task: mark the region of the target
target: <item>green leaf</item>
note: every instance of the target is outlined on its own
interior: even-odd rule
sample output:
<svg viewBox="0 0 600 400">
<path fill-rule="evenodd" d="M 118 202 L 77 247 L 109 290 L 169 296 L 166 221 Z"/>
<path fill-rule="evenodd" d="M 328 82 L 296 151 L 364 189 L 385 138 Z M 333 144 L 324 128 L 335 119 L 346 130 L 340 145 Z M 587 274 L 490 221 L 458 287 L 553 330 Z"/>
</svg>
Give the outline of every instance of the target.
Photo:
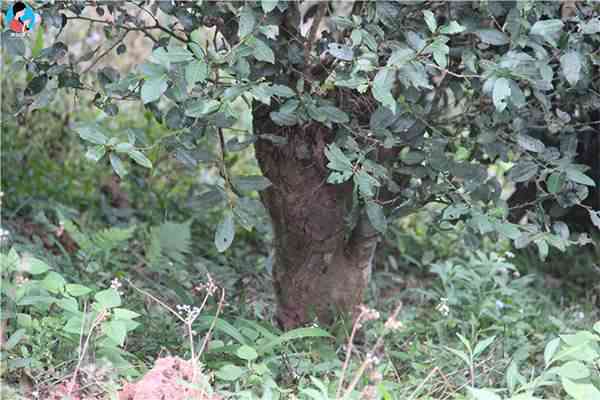
<svg viewBox="0 0 600 400">
<path fill-rule="evenodd" d="M 306 327 L 304 328 L 299 328 L 286 332 L 275 339 L 265 344 L 260 346 L 257 350 L 259 354 L 264 354 L 270 352 L 279 346 L 289 341 L 293 340 L 309 338 L 322 337 L 326 337 L 330 338 L 331 336 L 328 332 L 322 329 L 314 327 Z"/>
<path fill-rule="evenodd" d="M 345 61 L 352 61 L 354 58 L 354 52 L 352 46 L 342 45 L 338 43 L 328 43 L 328 52 L 333 56 L 338 59 Z"/>
<path fill-rule="evenodd" d="M 559 19 L 551 19 L 545 20 L 538 21 L 531 27 L 530 34 L 540 36 L 550 43 L 554 43 L 554 37 L 563 29 L 564 23 Z"/>
<path fill-rule="evenodd" d="M 78 284 L 67 284 L 65 287 L 66 292 L 70 295 L 74 297 L 77 297 L 85 295 L 91 292 L 91 289 L 85 286 Z"/>
<path fill-rule="evenodd" d="M 281 112 L 274 111 L 270 112 L 270 117 L 273 122 L 280 126 L 293 126 L 297 124 L 298 120 L 295 114 L 293 113 L 287 113 Z"/>
<path fill-rule="evenodd" d="M 222 220 L 218 224 L 215 235 L 214 242 L 217 249 L 221 253 L 227 250 L 231 245 L 233 241 L 235 234 L 235 227 L 234 223 L 233 214 L 231 211 L 226 211 L 223 216 Z"/>
<path fill-rule="evenodd" d="M 273 10 L 274 10 L 278 3 L 278 0 L 261 0 L 261 6 L 265 14 L 270 12 Z"/>
<path fill-rule="evenodd" d="M 294 97 L 296 94 L 292 89 L 287 86 L 279 84 L 273 84 L 270 88 L 269 86 L 269 91 L 274 95 L 280 97 L 288 98 L 290 97 Z"/>
<path fill-rule="evenodd" d="M 194 55 L 186 48 L 181 46 L 171 45 L 167 49 L 167 56 L 170 62 L 175 63 L 184 62 L 194 60 Z"/>
<path fill-rule="evenodd" d="M 127 309 L 119 308 L 114 308 L 112 311 L 115 319 L 128 320 L 130 320 L 136 318 L 140 316 L 140 314 L 136 313 Z"/>
<path fill-rule="evenodd" d="M 517 137 L 517 142 L 520 147 L 528 151 L 539 153 L 545 151 L 545 146 L 543 142 L 538 139 L 532 137 L 524 134 L 519 134 Z"/>
<path fill-rule="evenodd" d="M 32 275 L 39 275 L 47 272 L 50 268 L 47 263 L 39 259 L 32 257 L 24 256 L 21 266 L 24 272 L 27 272 Z"/>
<path fill-rule="evenodd" d="M 190 117 L 199 118 L 214 112 L 219 109 L 221 104 L 219 101 L 212 99 L 208 100 L 200 99 L 190 103 L 185 110 L 185 115 Z"/>
<path fill-rule="evenodd" d="M 354 180 L 359 189 L 360 194 L 365 198 L 372 198 L 375 194 L 374 189 L 380 186 L 380 184 L 376 179 L 363 169 L 362 168 L 359 172 L 354 175 Z"/>
<path fill-rule="evenodd" d="M 443 34 L 447 34 L 450 35 L 459 33 L 463 32 L 467 29 L 456 21 L 452 21 L 448 24 L 443 26 L 439 29 L 439 33 Z"/>
<path fill-rule="evenodd" d="M 575 167 L 568 167 L 565 171 L 567 177 L 570 181 L 584 185 L 595 187 L 596 183 L 588 176 Z"/>
<path fill-rule="evenodd" d="M 100 161 L 105 154 L 106 153 L 106 149 L 104 145 L 98 145 L 96 146 L 88 147 L 88 149 L 85 155 L 86 158 L 96 162 Z"/>
<path fill-rule="evenodd" d="M 97 292 L 94 297 L 94 298 L 102 308 L 111 309 L 109 308 L 119 307 L 121 304 L 121 297 L 117 290 L 113 289 L 114 288 L 110 288 Z"/>
<path fill-rule="evenodd" d="M 74 129 L 79 135 L 82 139 L 92 143 L 100 145 L 104 145 L 108 142 L 108 138 L 101 132 L 99 127 L 95 124 L 77 124 Z"/>
<path fill-rule="evenodd" d="M 26 331 L 25 329 L 19 329 L 13 333 L 9 339 L 5 342 L 3 346 L 3 350 L 8 351 L 12 350 L 21 340 L 25 337 Z"/>
<path fill-rule="evenodd" d="M 497 110 L 501 112 L 506 108 L 507 104 L 506 100 L 510 97 L 511 93 L 510 85 L 510 81 L 505 78 L 500 78 L 495 81 L 493 89 L 493 102 Z"/>
<path fill-rule="evenodd" d="M 416 54 L 414 50 L 410 48 L 400 48 L 393 52 L 388 60 L 387 65 L 390 66 L 400 66 L 405 64 L 411 61 L 415 58 Z"/>
<path fill-rule="evenodd" d="M 111 152 L 109 156 L 112 167 L 115 172 L 120 178 L 124 178 L 127 174 L 127 172 L 122 161 L 116 154 Z"/>
<path fill-rule="evenodd" d="M 186 80 L 189 85 L 193 85 L 199 82 L 203 82 L 207 79 L 208 73 L 208 66 L 204 61 L 198 60 L 190 63 L 186 66 L 185 71 L 185 76 Z"/>
<path fill-rule="evenodd" d="M 560 338 L 555 338 L 546 344 L 544 351 L 544 355 L 545 367 L 547 369 L 551 363 L 553 359 L 554 356 L 559 348 L 560 344 Z"/>
<path fill-rule="evenodd" d="M 574 380 L 585 379 L 590 375 L 590 371 L 588 367 L 585 366 L 582 362 L 578 361 L 569 361 L 562 365 L 558 369 L 558 373 L 561 378 L 566 378 Z"/>
<path fill-rule="evenodd" d="M 50 271 L 41 282 L 41 285 L 45 288 L 50 292 L 55 294 L 62 293 L 64 289 L 66 282 L 64 278 L 59 274 L 53 271 Z"/>
<path fill-rule="evenodd" d="M 564 184 L 565 178 L 563 174 L 558 172 L 555 172 L 551 174 L 547 177 L 546 184 L 549 193 L 555 194 L 559 192 L 562 188 Z"/>
<path fill-rule="evenodd" d="M 593 384 L 589 383 L 577 383 L 567 378 L 562 378 L 561 381 L 564 389 L 567 394 L 571 396 L 575 400 L 583 400 L 600 399 L 600 392 Z"/>
<path fill-rule="evenodd" d="M 468 390 L 470 394 L 474 399 L 475 400 L 502 400 L 502 398 L 498 395 L 491 391 L 486 389 L 478 389 L 470 387 L 468 387 Z"/>
<path fill-rule="evenodd" d="M 319 108 L 319 110 L 322 114 L 326 116 L 326 118 L 332 122 L 337 123 L 348 123 L 350 119 L 347 114 L 340 109 L 336 107 L 332 106 L 324 106 Z"/>
<path fill-rule="evenodd" d="M 596 228 L 600 229 L 600 211 L 596 211 L 589 209 L 588 211 L 590 215 L 591 221 Z"/>
<path fill-rule="evenodd" d="M 244 6 L 240 12 L 239 21 L 239 26 L 238 37 L 242 38 L 252 33 L 256 24 L 256 17 L 251 7 L 249 6 Z"/>
<path fill-rule="evenodd" d="M 77 301 L 74 298 L 70 297 L 66 297 L 57 301 L 56 304 L 63 309 L 67 311 L 69 311 L 73 313 L 78 313 L 79 311 L 79 305 Z"/>
<path fill-rule="evenodd" d="M 275 62 L 275 55 L 273 51 L 266 43 L 259 39 L 256 39 L 254 48 L 253 55 L 256 60 L 261 61 L 268 62 L 274 64 Z"/>
<path fill-rule="evenodd" d="M 385 234 L 387 227 L 387 222 L 386 217 L 383 211 L 383 207 L 375 202 L 373 201 L 367 201 L 366 206 L 366 210 L 369 220 L 375 229 L 382 234 Z"/>
<path fill-rule="evenodd" d="M 396 110 L 396 102 L 391 92 L 395 81 L 396 71 L 395 69 L 385 68 L 381 68 L 373 80 L 372 93 L 375 98 L 385 106 L 391 109 L 395 114 Z"/>
<path fill-rule="evenodd" d="M 140 151 L 135 149 L 133 149 L 128 152 L 128 154 L 132 160 L 133 159 L 137 164 L 150 169 L 152 168 L 152 164 L 150 160 Z"/>
<path fill-rule="evenodd" d="M 497 336 L 492 336 L 490 337 L 478 342 L 473 351 L 473 355 L 474 359 L 476 357 L 485 351 L 494 341 L 496 337 Z"/>
<path fill-rule="evenodd" d="M 560 58 L 561 69 L 564 75 L 567 80 L 571 86 L 575 86 L 581 78 L 582 62 L 582 57 L 580 53 L 576 51 L 569 51 Z"/>
<path fill-rule="evenodd" d="M 254 348 L 250 346 L 247 345 L 243 345 L 237 349 L 236 354 L 238 357 L 244 360 L 249 361 L 253 361 L 258 358 L 258 354 Z"/>
<path fill-rule="evenodd" d="M 431 11 L 427 10 L 423 11 L 425 21 L 430 31 L 430 32 L 434 33 L 436 31 L 437 27 L 437 23 L 436 19 L 434 15 Z"/>
<path fill-rule="evenodd" d="M 218 378 L 227 381 L 235 381 L 239 379 L 246 371 L 246 370 L 235 365 L 231 364 L 226 364 L 219 369 L 215 374 Z"/>
<path fill-rule="evenodd" d="M 103 324 L 102 325 L 102 330 L 104 334 L 120 346 L 123 345 L 127 334 L 127 330 L 126 325 L 123 321 L 117 320 L 112 320 Z"/>
<path fill-rule="evenodd" d="M 482 29 L 475 32 L 479 37 L 482 42 L 492 45 L 499 46 L 508 44 L 510 41 L 508 36 L 504 33 L 496 29 Z"/>
<path fill-rule="evenodd" d="M 141 97 L 144 104 L 146 104 L 158 100 L 164 93 L 167 89 L 168 85 L 167 77 L 166 75 L 162 75 L 144 81 L 141 90 Z"/>
</svg>

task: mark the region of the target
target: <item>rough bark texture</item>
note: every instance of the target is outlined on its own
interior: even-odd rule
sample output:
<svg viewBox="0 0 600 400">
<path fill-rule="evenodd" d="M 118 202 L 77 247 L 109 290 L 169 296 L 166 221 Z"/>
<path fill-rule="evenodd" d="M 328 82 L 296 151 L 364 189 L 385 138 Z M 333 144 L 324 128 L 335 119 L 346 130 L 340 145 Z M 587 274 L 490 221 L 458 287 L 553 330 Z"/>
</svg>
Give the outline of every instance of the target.
<svg viewBox="0 0 600 400">
<path fill-rule="evenodd" d="M 272 124 L 267 116 L 255 119 L 255 126 L 259 133 L 274 133 L 287 138 L 287 145 L 277 145 L 265 140 L 259 140 L 256 144 L 256 155 L 264 175 L 274 184 L 260 195 L 271 217 L 274 233 L 275 254 L 273 268 L 273 282 L 278 303 L 277 316 L 279 324 L 286 330 L 312 321 L 316 316 L 321 323 L 330 323 L 336 314 L 351 312 L 361 301 L 369 279 L 371 264 L 377 240 L 377 234 L 365 219 L 361 219 L 353 232 L 348 232 L 346 217 L 351 206 L 352 184 L 334 185 L 326 183 L 328 174 L 324 152 L 325 145 L 333 140 L 333 134 L 328 128 L 315 124 L 303 127 L 281 128 Z"/>
</svg>

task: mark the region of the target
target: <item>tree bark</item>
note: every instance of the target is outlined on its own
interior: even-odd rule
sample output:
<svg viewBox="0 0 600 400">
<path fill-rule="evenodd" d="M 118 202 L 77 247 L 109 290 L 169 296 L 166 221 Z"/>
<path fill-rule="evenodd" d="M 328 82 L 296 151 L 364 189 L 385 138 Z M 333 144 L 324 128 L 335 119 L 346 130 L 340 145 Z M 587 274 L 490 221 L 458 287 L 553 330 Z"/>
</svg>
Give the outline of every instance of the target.
<svg viewBox="0 0 600 400">
<path fill-rule="evenodd" d="M 273 281 L 277 302 L 277 320 L 283 329 L 289 329 L 317 320 L 321 323 L 330 324 L 339 313 L 351 313 L 361 301 L 370 276 L 371 265 L 378 236 L 366 218 L 360 218 L 356 227 L 350 233 L 346 222 L 352 203 L 352 183 L 333 185 L 326 182 L 328 174 L 324 152 L 325 145 L 333 141 L 333 132 L 322 125 L 312 124 L 302 127 L 282 128 L 273 124 L 267 115 L 255 119 L 255 128 L 259 134 L 266 133 L 281 135 L 287 139 L 287 144 L 277 145 L 263 139 L 258 140 L 255 147 L 257 159 L 263 173 L 274 184 L 261 193 L 261 200 L 270 214 L 274 233 L 274 246 Z"/>
</svg>

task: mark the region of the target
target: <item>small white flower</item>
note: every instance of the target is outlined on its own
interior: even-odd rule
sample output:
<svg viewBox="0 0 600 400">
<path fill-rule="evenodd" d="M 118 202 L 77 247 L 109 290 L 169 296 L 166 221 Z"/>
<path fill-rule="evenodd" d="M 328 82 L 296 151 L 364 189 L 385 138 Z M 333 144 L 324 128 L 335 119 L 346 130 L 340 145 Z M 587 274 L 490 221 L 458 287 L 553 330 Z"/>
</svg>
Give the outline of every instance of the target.
<svg viewBox="0 0 600 400">
<path fill-rule="evenodd" d="M 504 307 L 505 309 L 505 304 L 501 301 L 500 300 L 496 300 L 496 307 L 498 311 L 499 309 L 499 311 L 503 309 Z"/>
</svg>

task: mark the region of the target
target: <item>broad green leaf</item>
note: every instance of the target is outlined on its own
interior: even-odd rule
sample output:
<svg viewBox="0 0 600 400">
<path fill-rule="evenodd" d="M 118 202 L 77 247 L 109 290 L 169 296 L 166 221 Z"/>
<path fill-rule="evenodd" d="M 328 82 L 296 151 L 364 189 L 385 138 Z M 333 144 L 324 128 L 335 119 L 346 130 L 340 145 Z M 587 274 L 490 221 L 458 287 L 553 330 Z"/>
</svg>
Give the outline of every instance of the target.
<svg viewBox="0 0 600 400">
<path fill-rule="evenodd" d="M 135 149 L 133 149 L 128 152 L 128 154 L 132 160 L 133 159 L 137 164 L 150 169 L 152 168 L 152 162 L 140 151 Z"/>
<path fill-rule="evenodd" d="M 65 287 L 66 292 L 70 295 L 74 297 L 77 297 L 85 295 L 91 292 L 91 289 L 85 286 L 78 284 L 67 284 Z"/>
<path fill-rule="evenodd" d="M 487 389 L 478 389 L 470 387 L 468 387 L 468 390 L 474 400 L 502 400 L 502 397 Z"/>
<path fill-rule="evenodd" d="M 475 32 L 479 37 L 482 42 L 497 46 L 505 45 L 510 42 L 509 37 L 504 33 L 496 29 L 482 29 Z"/>
<path fill-rule="evenodd" d="M 247 345 L 243 345 L 237 349 L 236 354 L 238 357 L 244 360 L 249 361 L 253 361 L 258 358 L 258 354 L 254 348 L 250 346 Z"/>
<path fill-rule="evenodd" d="M 565 171 L 567 177 L 570 181 L 584 185 L 595 187 L 596 183 L 591 178 L 581 171 L 573 167 L 568 167 Z"/>
<path fill-rule="evenodd" d="M 574 400 L 585 400 L 600 399 L 600 390 L 590 383 L 583 383 L 575 382 L 570 379 L 566 378 L 560 378 L 564 389 Z"/>
<path fill-rule="evenodd" d="M 66 297 L 57 301 L 56 304 L 57 305 L 63 309 L 70 312 L 74 313 L 78 313 L 79 311 L 79 306 L 78 301 L 71 297 Z"/>
<path fill-rule="evenodd" d="M 294 97 L 296 94 L 292 89 L 287 86 L 279 84 L 275 84 L 270 87 L 269 86 L 269 91 L 274 95 L 280 97 L 286 97 L 284 98 Z"/>
<path fill-rule="evenodd" d="M 98 146 L 93 146 L 89 147 L 85 155 L 86 158 L 91 160 L 95 162 L 98 162 L 105 155 L 106 151 L 106 149 L 104 145 L 96 145 Z"/>
<path fill-rule="evenodd" d="M 270 117 L 277 125 L 282 126 L 293 126 L 297 124 L 298 120 L 295 114 L 293 113 L 287 113 L 274 111 L 270 113 Z"/>
<path fill-rule="evenodd" d="M 517 141 L 520 146 L 524 149 L 528 151 L 539 153 L 545 150 L 545 146 L 543 142 L 538 139 L 532 137 L 524 134 L 519 134 L 517 137 Z"/>
<path fill-rule="evenodd" d="M 519 226 L 511 223 L 497 223 L 493 226 L 495 226 L 495 230 L 499 232 L 499 233 L 507 238 L 512 239 L 514 240 L 519 238 L 521 234 L 521 232 L 518 227 Z"/>
<path fill-rule="evenodd" d="M 278 0 L 261 0 L 261 6 L 265 14 L 270 12 L 273 10 L 274 10 L 278 3 Z"/>
<path fill-rule="evenodd" d="M 351 46 L 342 45 L 337 43 L 328 43 L 328 52 L 333 56 L 338 59 L 345 61 L 352 61 L 354 57 L 354 52 Z"/>
<path fill-rule="evenodd" d="M 95 124 L 77 124 L 74 129 L 79 135 L 82 139 L 92 143 L 100 145 L 104 145 L 108 142 L 108 138 L 101 132 L 99 127 Z"/>
<path fill-rule="evenodd" d="M 113 289 L 114 288 L 110 288 L 97 292 L 94 296 L 94 298 L 98 303 L 101 308 L 111 309 L 109 308 L 119 307 L 121 304 L 121 297 L 117 290 Z"/>
<path fill-rule="evenodd" d="M 226 364 L 215 372 L 216 377 L 223 380 L 228 381 L 235 381 L 241 378 L 247 370 L 232 364 Z"/>
<path fill-rule="evenodd" d="M 119 319 L 126 320 L 130 320 L 136 318 L 140 316 L 138 313 L 131 311 L 127 309 L 119 308 L 115 308 L 112 310 L 114 318 Z"/>
<path fill-rule="evenodd" d="M 423 12 L 425 21 L 430 31 L 430 32 L 434 33 L 436 31 L 437 27 L 437 23 L 436 18 L 432 12 L 428 10 L 424 10 Z"/>
<path fill-rule="evenodd" d="M 387 65 L 390 66 L 400 66 L 405 64 L 413 60 L 416 54 L 414 50 L 410 48 L 405 48 L 398 49 L 393 52 L 388 60 Z"/>
<path fill-rule="evenodd" d="M 380 182 L 363 169 L 361 169 L 358 173 L 354 174 L 354 183 L 358 186 L 360 194 L 365 198 L 372 198 L 375 194 L 375 188 L 380 186 Z"/>
<path fill-rule="evenodd" d="M 395 82 L 396 70 L 388 68 L 381 68 L 373 80 L 372 93 L 375 98 L 385 106 L 391 109 L 395 114 L 396 110 L 396 102 L 391 92 Z"/>
<path fill-rule="evenodd" d="M 448 24 L 443 26 L 439 29 L 439 33 L 443 34 L 447 34 L 450 35 L 459 33 L 463 32 L 467 29 L 456 21 L 452 21 Z"/>
<path fill-rule="evenodd" d="M 256 17 L 251 7 L 249 6 L 244 6 L 240 12 L 239 21 L 239 29 L 238 34 L 240 38 L 242 38 L 252 33 L 256 25 Z"/>
<path fill-rule="evenodd" d="M 557 172 L 553 172 L 555 173 L 550 174 L 546 180 L 546 185 L 549 193 L 555 194 L 559 192 L 562 188 L 564 184 L 565 178 L 564 174 Z"/>
<path fill-rule="evenodd" d="M 28 273 L 32 275 L 39 275 L 47 272 L 50 268 L 47 263 L 39 259 L 25 255 L 22 260 L 18 269 Z"/>
<path fill-rule="evenodd" d="M 336 107 L 332 106 L 324 106 L 319 108 L 319 111 L 330 121 L 336 123 L 348 123 L 349 119 L 348 115 L 340 109 Z"/>
<path fill-rule="evenodd" d="M 126 326 L 124 322 L 119 320 L 112 320 L 102 324 L 102 330 L 104 334 L 120 346 L 123 345 L 127 334 L 127 330 Z"/>
<path fill-rule="evenodd" d="M 144 104 L 146 104 L 158 100 L 164 93 L 167 89 L 168 85 L 167 76 L 163 75 L 161 76 L 155 77 L 144 81 L 141 90 L 141 97 Z"/>
<path fill-rule="evenodd" d="M 369 220 L 375 229 L 381 233 L 381 234 L 385 234 L 387 227 L 387 222 L 386 217 L 383 211 L 383 207 L 375 202 L 373 201 L 367 201 L 366 206 L 366 210 Z"/>
<path fill-rule="evenodd" d="M 497 110 L 501 112 L 506 108 L 507 104 L 507 99 L 511 96 L 510 81 L 505 78 L 500 78 L 495 81 L 493 89 L 493 102 Z"/>
<path fill-rule="evenodd" d="M 569 361 L 562 365 L 558 369 L 558 373 L 561 378 L 567 378 L 573 380 L 578 380 L 587 378 L 590 374 L 589 368 L 580 361 Z"/>
<path fill-rule="evenodd" d="M 544 351 L 544 356 L 545 368 L 548 368 L 552 361 L 554 356 L 559 348 L 560 344 L 560 338 L 555 338 L 546 344 Z"/>
<path fill-rule="evenodd" d="M 564 24 L 560 19 L 550 19 L 548 20 L 542 20 L 535 22 L 533 26 L 531 27 L 530 34 L 540 36 L 553 45 L 557 35 L 562 31 Z"/>
<path fill-rule="evenodd" d="M 167 55 L 170 62 L 175 63 L 184 62 L 194 60 L 193 54 L 186 48 L 181 46 L 172 45 L 167 48 Z"/>
<path fill-rule="evenodd" d="M 109 156 L 112 167 L 115 172 L 120 178 L 124 178 L 127 174 L 127 172 L 122 161 L 116 154 L 111 152 Z"/>
<path fill-rule="evenodd" d="M 185 111 L 185 115 L 190 117 L 199 118 L 205 116 L 218 110 L 221 104 L 219 101 L 212 99 L 208 100 L 200 99 L 192 102 L 186 107 Z"/>
<path fill-rule="evenodd" d="M 208 73 L 208 65 L 203 61 L 197 60 L 188 64 L 185 69 L 185 76 L 186 80 L 189 85 L 194 85 L 199 82 L 203 82 L 207 79 Z"/>
<path fill-rule="evenodd" d="M 474 359 L 476 357 L 485 351 L 494 341 L 496 337 L 495 336 L 491 336 L 491 337 L 485 339 L 478 342 L 473 351 L 473 355 Z"/>
<path fill-rule="evenodd" d="M 44 278 L 41 282 L 41 285 L 45 288 L 50 292 L 55 294 L 62 293 L 64 290 L 66 283 L 65 279 L 59 274 L 51 270 Z"/>
<path fill-rule="evenodd" d="M 596 211 L 589 209 L 588 212 L 589 210 L 590 217 L 593 224 L 596 228 L 600 229 L 600 211 Z"/>
<path fill-rule="evenodd" d="M 10 337 L 3 345 L 3 350 L 8 351 L 12 350 L 25 336 L 26 334 L 26 330 L 24 329 L 19 329 L 13 333 Z"/>
<path fill-rule="evenodd" d="M 561 57 L 560 62 L 562 71 L 565 77 L 571 86 L 575 86 L 581 78 L 582 62 L 582 58 L 581 54 L 577 51 L 569 51 Z"/>
<path fill-rule="evenodd" d="M 231 245 L 233 241 L 235 234 L 235 227 L 234 223 L 233 214 L 231 211 L 226 211 L 223 216 L 222 220 L 218 224 L 215 234 L 214 242 L 217 249 L 221 253 L 227 250 Z"/>
<path fill-rule="evenodd" d="M 584 34 L 591 35 L 598 33 L 600 33 L 600 17 L 595 17 L 585 22 L 580 25 L 582 33 Z"/>
<path fill-rule="evenodd" d="M 275 55 L 273 51 L 266 43 L 259 39 L 256 39 L 254 48 L 253 55 L 256 60 L 261 61 L 268 62 L 272 64 L 275 63 Z"/>
</svg>

